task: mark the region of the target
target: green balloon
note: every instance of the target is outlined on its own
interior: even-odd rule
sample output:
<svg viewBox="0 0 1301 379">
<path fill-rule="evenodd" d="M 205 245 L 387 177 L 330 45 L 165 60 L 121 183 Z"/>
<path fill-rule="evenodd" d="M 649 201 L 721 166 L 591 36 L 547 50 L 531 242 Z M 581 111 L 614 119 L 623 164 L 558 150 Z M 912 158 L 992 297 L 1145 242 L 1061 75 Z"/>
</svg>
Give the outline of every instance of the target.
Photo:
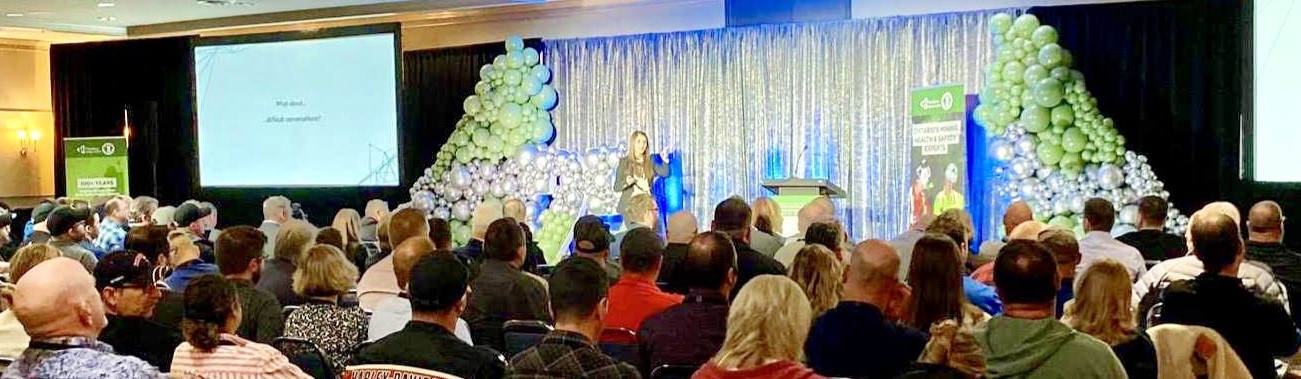
<svg viewBox="0 0 1301 379">
<path fill-rule="evenodd" d="M 1013 23 L 1013 18 L 1008 13 L 998 13 L 990 18 L 989 25 L 991 32 L 996 35 L 1000 35 L 1005 33 L 1010 30 Z"/>
<path fill-rule="evenodd" d="M 1059 104 L 1062 101 L 1063 91 L 1061 83 L 1055 79 L 1051 78 L 1045 78 L 1035 83 L 1034 88 L 1034 94 L 1037 104 L 1043 107 L 1050 108 Z"/>
<path fill-rule="evenodd" d="M 1003 66 L 1003 74 L 1004 78 L 1009 80 L 1014 84 L 1023 83 L 1024 78 L 1025 66 L 1018 61 L 1012 61 Z"/>
<path fill-rule="evenodd" d="M 1085 162 L 1095 163 L 1096 162 L 1094 158 L 1094 152 L 1090 150 L 1087 149 L 1080 153 L 1082 158 Z"/>
<path fill-rule="evenodd" d="M 1050 120 L 1049 111 L 1044 108 L 1036 106 L 1028 106 L 1021 112 L 1021 120 L 1024 127 L 1028 132 L 1037 133 L 1044 131 L 1048 127 Z"/>
<path fill-rule="evenodd" d="M 1066 67 L 1070 67 L 1073 62 L 1073 56 L 1068 50 L 1062 49 L 1062 57 L 1060 65 Z"/>
<path fill-rule="evenodd" d="M 1062 227 L 1068 229 L 1075 229 L 1076 223 L 1073 218 L 1066 216 L 1057 216 L 1049 220 L 1048 224 L 1052 226 L 1057 226 Z"/>
<path fill-rule="evenodd" d="M 1055 106 L 1051 111 L 1051 120 L 1054 125 L 1063 126 L 1068 126 L 1074 124 L 1075 117 L 1071 107 L 1064 105 Z"/>
<path fill-rule="evenodd" d="M 1032 14 L 1026 13 L 1016 18 L 1012 26 L 1012 30 L 1016 32 L 1019 36 L 1028 37 L 1032 34 L 1034 30 L 1040 26 L 1040 22 L 1036 16 Z"/>
<path fill-rule="evenodd" d="M 1084 150 L 1089 139 L 1081 132 L 1079 128 L 1070 128 L 1063 133 L 1061 146 L 1064 150 L 1070 153 L 1077 153 Z"/>
<path fill-rule="evenodd" d="M 1055 67 L 1050 72 L 1050 76 L 1064 83 L 1069 82 L 1071 78 L 1070 71 L 1067 67 Z M 1074 88 L 1073 84 L 1072 86 L 1069 88 Z"/>
<path fill-rule="evenodd" d="M 1061 52 L 1065 51 L 1058 45 L 1054 43 L 1050 43 L 1041 48 L 1038 53 L 1038 63 L 1047 68 L 1054 68 L 1061 65 L 1063 56 Z"/>
<path fill-rule="evenodd" d="M 1052 43 L 1056 43 L 1058 40 L 1058 32 L 1051 26 L 1045 25 L 1041 25 L 1034 30 L 1030 39 L 1035 43 L 1036 46 L 1043 46 Z"/>
<path fill-rule="evenodd" d="M 1024 83 L 1037 83 L 1041 80 L 1048 77 L 1049 71 L 1042 66 L 1037 64 L 1032 64 L 1026 68 L 1024 75 Z"/>
<path fill-rule="evenodd" d="M 1036 148 L 1036 152 L 1041 162 L 1046 165 L 1054 165 L 1059 163 L 1064 153 L 1064 152 L 1060 146 L 1054 143 L 1050 143 L 1046 141 L 1042 141 Z"/>
</svg>

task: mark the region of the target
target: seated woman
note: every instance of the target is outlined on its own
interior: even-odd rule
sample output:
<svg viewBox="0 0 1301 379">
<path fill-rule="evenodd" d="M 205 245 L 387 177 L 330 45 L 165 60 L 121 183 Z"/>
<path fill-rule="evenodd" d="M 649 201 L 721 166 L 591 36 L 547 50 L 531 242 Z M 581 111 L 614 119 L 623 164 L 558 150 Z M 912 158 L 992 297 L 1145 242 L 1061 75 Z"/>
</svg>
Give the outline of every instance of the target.
<svg viewBox="0 0 1301 379">
<path fill-rule="evenodd" d="M 1157 357 L 1153 343 L 1144 331 L 1137 329 L 1136 315 L 1132 302 L 1132 285 L 1127 268 L 1115 260 L 1104 259 L 1087 268 L 1080 278 L 1074 300 L 1066 303 L 1064 314 L 1061 321 L 1079 331 L 1095 337 L 1111 346 L 1114 353 L 1119 358 L 1129 377 L 1133 379 L 1157 378 Z"/>
<path fill-rule="evenodd" d="M 963 292 L 963 268 L 958 244 L 946 235 L 927 232 L 915 245 L 909 266 L 907 282 L 912 289 L 911 303 L 904 323 L 919 330 L 929 330 L 931 326 L 944 320 L 956 320 L 960 326 L 971 327 L 991 317 L 969 302 Z"/>
<path fill-rule="evenodd" d="M 4 309 L 0 314 L 0 357 L 17 358 L 28 346 L 30 339 L 23 326 L 9 307 L 12 301 L 13 286 L 28 271 L 39 263 L 62 256 L 61 252 L 56 248 L 47 244 L 32 244 L 17 250 L 10 263 L 9 282 L 0 283 L 0 303 Z"/>
<path fill-rule="evenodd" d="M 727 320 L 727 333 L 721 350 L 691 377 L 695 379 L 770 378 L 791 379 L 815 379 L 824 378 L 802 364 L 804 346 L 812 321 L 812 312 L 807 298 L 795 282 L 783 276 L 762 275 L 753 279 L 741 289 L 731 306 Z"/>
<path fill-rule="evenodd" d="M 182 322 L 182 333 L 185 341 L 176 348 L 169 373 L 179 377 L 214 378 L 254 377 L 259 378 L 312 378 L 289 362 L 288 358 L 271 346 L 248 341 L 233 334 L 240 324 L 242 316 L 239 302 L 234 284 L 219 275 L 205 275 L 192 280 L 188 285 L 183 297 L 184 307 L 184 318 Z"/>
<path fill-rule="evenodd" d="M 342 372 L 345 363 L 351 360 L 357 346 L 366 340 L 369 317 L 361 308 L 339 306 L 339 299 L 357 282 L 358 274 L 357 269 L 344 255 L 340 249 L 329 245 L 316 245 L 305 252 L 293 276 L 293 288 L 296 294 L 304 298 L 307 302 L 289 315 L 285 324 L 285 336 L 305 339 L 314 343 L 330 358 L 336 372 Z"/>
<path fill-rule="evenodd" d="M 831 250 L 820 244 L 809 244 L 799 251 L 787 275 L 800 286 L 810 301 L 814 320 L 828 310 L 836 306 L 840 299 L 843 285 L 843 265 Z"/>
</svg>

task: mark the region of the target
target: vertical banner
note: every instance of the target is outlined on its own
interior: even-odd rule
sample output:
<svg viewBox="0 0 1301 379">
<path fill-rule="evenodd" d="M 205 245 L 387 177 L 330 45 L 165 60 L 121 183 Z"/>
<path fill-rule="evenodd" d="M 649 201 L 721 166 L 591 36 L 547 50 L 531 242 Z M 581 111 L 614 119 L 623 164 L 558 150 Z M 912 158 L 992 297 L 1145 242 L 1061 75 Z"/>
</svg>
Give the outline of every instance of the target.
<svg viewBox="0 0 1301 379">
<path fill-rule="evenodd" d="M 126 138 L 121 136 L 108 137 L 67 138 L 63 140 L 64 145 L 65 179 L 68 197 L 85 199 L 108 196 L 129 194 L 128 179 L 128 159 Z"/>
<path fill-rule="evenodd" d="M 916 222 L 922 215 L 929 214 L 938 215 L 948 209 L 965 208 L 966 203 L 964 191 L 968 180 L 966 156 L 965 104 L 964 87 L 958 84 L 913 89 L 910 104 L 912 125 L 911 172 L 913 176 L 910 191 L 911 222 Z"/>
</svg>

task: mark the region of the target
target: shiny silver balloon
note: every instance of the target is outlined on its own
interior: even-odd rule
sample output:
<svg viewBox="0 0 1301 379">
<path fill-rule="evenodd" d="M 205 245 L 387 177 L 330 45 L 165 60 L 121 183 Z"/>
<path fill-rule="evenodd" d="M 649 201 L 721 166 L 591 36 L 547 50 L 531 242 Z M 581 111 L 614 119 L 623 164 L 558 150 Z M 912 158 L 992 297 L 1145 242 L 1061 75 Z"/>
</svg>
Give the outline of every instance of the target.
<svg viewBox="0 0 1301 379">
<path fill-rule="evenodd" d="M 1016 151 L 1010 142 L 1001 138 L 997 138 L 990 142 L 989 149 L 993 158 L 999 162 L 1006 162 L 1015 157 Z"/>
<path fill-rule="evenodd" d="M 1120 187 L 1125 182 L 1125 176 L 1119 167 L 1111 164 L 1103 164 L 1098 169 L 1098 176 L 1097 181 L 1100 187 L 1108 190 Z"/>
<path fill-rule="evenodd" d="M 1124 223 L 1120 224 L 1116 224 L 1112 229 L 1111 233 L 1113 237 L 1118 237 L 1137 230 L 1137 228 L 1132 224 L 1127 224 Z"/>
<path fill-rule="evenodd" d="M 450 171 L 449 182 L 453 187 L 460 189 L 465 189 L 471 184 L 471 176 L 465 166 L 457 165 L 452 167 Z"/>
<path fill-rule="evenodd" d="M 451 214 L 449 209 L 445 207 L 440 207 L 435 209 L 432 213 L 433 217 L 445 220 L 449 219 Z"/>
<path fill-rule="evenodd" d="M 1015 158 L 1010 163 L 1009 167 L 1015 179 L 1025 179 L 1030 177 L 1034 172 L 1031 166 L 1029 159 L 1023 158 Z"/>
<path fill-rule="evenodd" d="M 1036 142 L 1032 136 L 1024 136 L 1014 142 L 1014 148 L 1019 156 L 1027 157 L 1035 153 Z"/>
<path fill-rule="evenodd" d="M 1040 180 L 1033 178 L 1028 178 L 1021 181 L 1020 186 L 1020 192 L 1023 197 L 1032 198 L 1038 198 L 1041 194 L 1039 193 L 1042 186 Z"/>
<path fill-rule="evenodd" d="M 1058 197 L 1051 202 L 1052 206 L 1052 210 L 1053 214 L 1058 215 L 1069 215 L 1071 212 L 1069 208 L 1069 202 L 1065 199 Z"/>
<path fill-rule="evenodd" d="M 1139 220 L 1139 209 L 1137 205 L 1130 204 L 1123 206 L 1119 213 L 1118 222 L 1126 224 L 1138 224 Z"/>
<path fill-rule="evenodd" d="M 1079 214 L 1083 214 L 1087 197 L 1080 193 L 1076 193 L 1071 195 L 1068 201 L 1069 203 L 1069 208 L 1072 213 Z"/>
<path fill-rule="evenodd" d="M 474 194 L 478 196 L 482 196 L 489 193 L 489 184 L 486 180 L 482 179 L 478 179 L 472 183 L 471 188 Z"/>
<path fill-rule="evenodd" d="M 468 201 L 462 200 L 464 201 L 459 201 L 454 204 L 451 209 L 451 214 L 456 220 L 465 221 L 469 221 L 472 211 Z"/>
<path fill-rule="evenodd" d="M 479 175 L 484 178 L 489 180 L 496 179 L 499 174 L 499 168 L 495 165 L 494 165 L 485 161 L 481 163 L 479 169 Z"/>
<path fill-rule="evenodd" d="M 464 195 L 464 192 L 461 187 L 448 186 L 446 190 L 445 189 L 444 198 L 450 202 L 454 202 L 461 199 Z"/>
<path fill-rule="evenodd" d="M 498 198 L 504 198 L 508 195 L 503 185 L 503 179 L 499 179 L 497 180 L 493 180 L 489 185 L 489 192 L 493 197 Z"/>
</svg>

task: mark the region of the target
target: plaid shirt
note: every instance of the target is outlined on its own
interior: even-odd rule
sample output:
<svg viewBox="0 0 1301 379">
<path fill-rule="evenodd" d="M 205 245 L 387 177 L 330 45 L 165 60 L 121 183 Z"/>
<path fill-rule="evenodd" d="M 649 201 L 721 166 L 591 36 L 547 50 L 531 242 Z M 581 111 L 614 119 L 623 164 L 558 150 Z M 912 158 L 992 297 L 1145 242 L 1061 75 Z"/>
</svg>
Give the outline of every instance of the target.
<svg viewBox="0 0 1301 379">
<path fill-rule="evenodd" d="M 627 363 L 620 362 L 606 355 L 596 348 L 588 338 L 578 333 L 560 330 L 555 330 L 546 335 L 539 344 L 520 353 L 511 360 L 513 371 L 507 378 L 530 379 L 575 378 L 606 379 L 636 378 L 640 379 L 640 375 L 635 368 Z"/>
<path fill-rule="evenodd" d="M 135 357 L 116 355 L 108 344 L 83 337 L 63 337 L 43 340 L 33 340 L 23 354 L 7 367 L 1 377 L 5 379 L 32 378 L 68 379 L 75 378 L 111 378 L 132 379 L 167 378 L 166 374 L 161 374 L 157 368 Z"/>
<path fill-rule="evenodd" d="M 128 227 L 108 219 L 105 219 L 99 226 L 99 236 L 94 241 L 94 245 L 106 254 L 124 249 L 124 244 L 128 231 Z"/>
</svg>

